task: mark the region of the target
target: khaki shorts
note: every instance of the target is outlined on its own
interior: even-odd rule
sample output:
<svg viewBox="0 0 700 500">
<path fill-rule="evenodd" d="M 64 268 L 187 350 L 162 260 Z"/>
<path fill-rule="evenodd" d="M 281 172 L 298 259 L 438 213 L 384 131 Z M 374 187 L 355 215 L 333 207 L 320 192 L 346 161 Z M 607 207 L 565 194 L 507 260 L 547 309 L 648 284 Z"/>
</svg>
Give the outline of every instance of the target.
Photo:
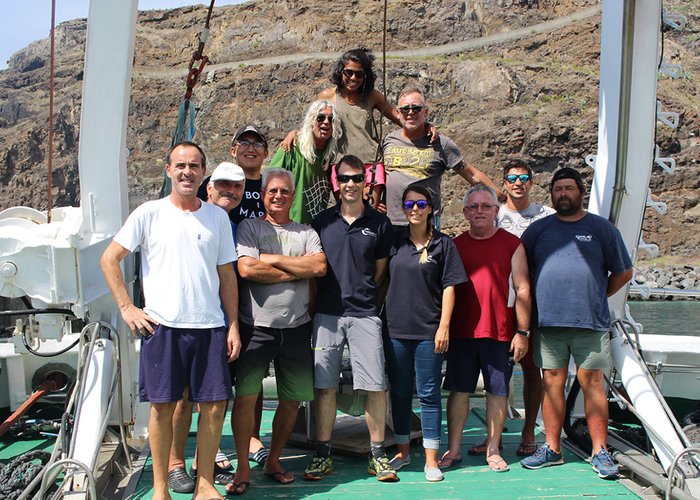
<svg viewBox="0 0 700 500">
<path fill-rule="evenodd" d="M 609 368 L 611 364 L 610 347 L 609 348 L 610 336 L 609 331 L 598 331 L 587 329 L 564 327 L 538 327 L 534 333 L 534 360 L 536 365 L 543 369 L 558 369 L 568 367 L 569 357 L 573 356 L 575 363 L 577 367 L 592 370 Z"/>
</svg>

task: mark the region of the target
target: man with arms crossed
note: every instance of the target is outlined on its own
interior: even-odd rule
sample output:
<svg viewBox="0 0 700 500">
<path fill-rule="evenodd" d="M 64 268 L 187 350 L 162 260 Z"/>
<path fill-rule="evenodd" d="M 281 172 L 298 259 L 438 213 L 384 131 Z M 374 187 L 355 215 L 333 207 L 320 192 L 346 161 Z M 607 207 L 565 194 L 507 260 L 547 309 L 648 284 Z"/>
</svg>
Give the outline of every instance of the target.
<svg viewBox="0 0 700 500">
<path fill-rule="evenodd" d="M 103 254 L 101 265 L 107 283 L 125 322 L 133 332 L 142 334 L 140 362 L 139 390 L 141 401 L 150 401 L 149 437 L 154 473 L 154 499 L 170 499 L 167 482 L 168 460 L 172 438 L 172 417 L 177 402 L 189 386 L 189 399 L 200 404 L 200 422 L 197 443 L 200 464 L 195 499 L 222 498 L 213 486 L 214 459 L 221 432 L 227 401 L 232 397 L 227 363 L 237 357 L 240 349 L 237 316 L 237 285 L 232 263 L 236 258 L 229 221 L 225 212 L 198 199 L 196 193 L 205 173 L 206 157 L 198 145 L 186 142 L 173 146 L 168 155 L 166 173 L 173 183 L 169 197 L 143 204 L 133 212 Z M 143 310 L 135 307 L 128 294 L 119 263 L 140 245 L 142 252 L 144 293 L 146 305 Z M 230 325 L 225 329 L 222 305 Z"/>
<path fill-rule="evenodd" d="M 274 359 L 279 404 L 274 416 L 270 451 L 264 466 L 264 474 L 284 485 L 293 482 L 295 477 L 281 465 L 280 457 L 295 424 L 299 402 L 313 400 L 313 354 L 311 350 L 311 319 L 309 314 L 310 280 L 324 275 L 326 271 L 326 260 L 317 234 L 310 226 L 291 221 L 290 214 L 294 192 L 294 178 L 292 173 L 283 169 L 275 168 L 264 170 L 262 178 L 262 194 L 265 210 L 264 217 L 244 220 L 239 226 L 237 245 L 239 253 L 238 268 L 241 279 L 240 308 L 240 324 L 243 349 L 235 367 L 236 377 L 236 393 L 232 418 L 233 432 L 238 457 L 246 457 L 255 425 L 255 407 L 261 385 L 270 363 Z M 246 491 L 250 480 L 250 466 L 248 460 L 239 460 L 235 477 L 227 486 L 227 494 L 240 495 Z"/>
<path fill-rule="evenodd" d="M 523 467 L 533 469 L 563 464 L 560 449 L 560 438 L 565 412 L 565 386 L 570 355 L 574 357 L 577 369 L 577 378 L 583 392 L 587 425 L 593 446 L 592 467 L 603 478 L 616 478 L 619 471 L 607 449 L 608 406 L 605 388 L 604 373 L 611 365 L 609 342 L 611 323 L 607 298 L 622 288 L 632 278 L 632 263 L 619 231 L 608 220 L 581 209 L 585 188 L 578 170 L 566 167 L 554 173 L 550 186 L 551 201 L 557 214 L 532 223 L 522 236 L 533 278 L 532 283 L 537 315 L 534 343 L 534 360 L 543 372 L 543 401 L 542 410 L 547 442 L 531 456 L 520 461 Z"/>
<path fill-rule="evenodd" d="M 322 212 L 314 220 L 312 226 L 319 234 L 328 260 L 328 273 L 318 281 L 318 290 L 313 329 L 314 341 L 316 404 L 316 428 L 317 450 L 303 477 L 308 480 L 319 480 L 333 471 L 331 455 L 331 437 L 336 415 L 336 393 L 338 387 L 344 346 L 347 341 L 350 352 L 354 389 L 366 391 L 367 398 L 365 414 L 370 436 L 371 453 L 367 471 L 381 481 L 396 481 L 398 476 L 389 463 L 384 447 L 386 405 L 384 359 L 382 336 L 382 323 L 378 315 L 376 292 L 385 275 L 393 239 L 393 232 L 388 218 L 373 209 L 363 201 L 363 190 L 365 186 L 365 166 L 358 157 L 346 155 L 337 164 L 337 178 L 340 189 L 340 200 L 337 205 Z"/>
<path fill-rule="evenodd" d="M 448 435 L 449 447 L 438 464 L 445 468 L 461 461 L 460 449 L 463 430 L 468 414 L 470 394 L 474 393 L 481 371 L 487 396 L 486 410 L 487 430 L 486 461 L 493 472 L 504 472 L 510 469 L 498 450 L 506 414 L 509 381 L 512 374 L 512 363 L 509 359 L 509 352 L 516 363 L 527 353 L 531 300 L 525 251 L 518 238 L 495 226 L 498 204 L 496 191 L 479 182 L 467 192 L 464 202 L 464 214 L 470 225 L 470 229 L 453 240 L 470 281 L 455 287 L 455 305 L 450 330 L 450 346 L 446 356 L 447 366 L 444 388 L 450 391 L 447 407 Z M 508 299 L 511 280 L 515 294 L 514 306 Z"/>
</svg>

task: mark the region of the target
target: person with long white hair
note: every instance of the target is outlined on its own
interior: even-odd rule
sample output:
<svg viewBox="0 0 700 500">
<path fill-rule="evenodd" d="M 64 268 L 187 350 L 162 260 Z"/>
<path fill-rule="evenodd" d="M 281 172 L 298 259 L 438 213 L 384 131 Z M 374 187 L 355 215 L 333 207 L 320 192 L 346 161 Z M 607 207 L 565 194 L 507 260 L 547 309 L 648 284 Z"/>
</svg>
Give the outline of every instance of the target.
<svg viewBox="0 0 700 500">
<path fill-rule="evenodd" d="M 328 100 L 317 100 L 310 105 L 298 132 L 296 142 L 287 153 L 281 146 L 270 161 L 270 166 L 283 168 L 292 172 L 295 179 L 295 193 L 290 215 L 293 221 L 309 225 L 316 214 L 327 208 L 331 192 L 330 165 L 337 153 L 338 141 L 342 135 L 342 127 L 334 104 Z"/>
</svg>

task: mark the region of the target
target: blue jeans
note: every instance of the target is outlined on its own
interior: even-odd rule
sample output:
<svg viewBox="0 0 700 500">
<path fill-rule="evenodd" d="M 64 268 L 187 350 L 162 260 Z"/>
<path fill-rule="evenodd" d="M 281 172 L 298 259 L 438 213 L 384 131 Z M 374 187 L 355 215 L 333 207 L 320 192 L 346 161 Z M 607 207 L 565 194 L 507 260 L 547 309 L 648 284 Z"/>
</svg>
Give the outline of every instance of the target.
<svg viewBox="0 0 700 500">
<path fill-rule="evenodd" d="M 440 444 L 442 412 L 441 399 L 441 372 L 444 356 L 435 352 L 434 340 L 409 340 L 392 338 L 387 346 L 386 355 L 390 385 L 391 402 L 395 437 L 397 444 L 407 444 L 410 440 L 411 417 L 414 382 L 414 368 L 416 391 L 420 401 L 421 413 L 421 423 L 423 434 L 423 446 L 427 449 L 438 449 Z"/>
</svg>

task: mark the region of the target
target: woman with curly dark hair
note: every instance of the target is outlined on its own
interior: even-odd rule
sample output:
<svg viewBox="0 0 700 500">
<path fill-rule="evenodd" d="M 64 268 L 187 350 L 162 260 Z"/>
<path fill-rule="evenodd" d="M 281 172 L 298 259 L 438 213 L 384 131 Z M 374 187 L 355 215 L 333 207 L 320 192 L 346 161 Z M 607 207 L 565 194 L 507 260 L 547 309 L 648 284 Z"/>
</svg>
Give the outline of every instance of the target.
<svg viewBox="0 0 700 500">
<path fill-rule="evenodd" d="M 365 163 L 367 185 L 373 190 L 369 194 L 372 205 L 376 208 L 385 184 L 384 166 L 381 160 L 374 164 L 381 139 L 373 115 L 375 109 L 395 124 L 401 127 L 401 114 L 374 86 L 376 78 L 373 69 L 374 56 L 368 48 L 357 48 L 348 51 L 343 54 L 333 69 L 330 80 L 336 86 L 325 89 L 318 94 L 317 99 L 324 99 L 333 102 L 342 121 L 343 134 L 339 139 L 336 160 L 347 154 L 355 155 Z M 291 131 L 280 145 L 287 151 L 295 139 L 296 131 Z M 339 189 L 333 173 L 332 180 L 334 191 Z"/>
</svg>

